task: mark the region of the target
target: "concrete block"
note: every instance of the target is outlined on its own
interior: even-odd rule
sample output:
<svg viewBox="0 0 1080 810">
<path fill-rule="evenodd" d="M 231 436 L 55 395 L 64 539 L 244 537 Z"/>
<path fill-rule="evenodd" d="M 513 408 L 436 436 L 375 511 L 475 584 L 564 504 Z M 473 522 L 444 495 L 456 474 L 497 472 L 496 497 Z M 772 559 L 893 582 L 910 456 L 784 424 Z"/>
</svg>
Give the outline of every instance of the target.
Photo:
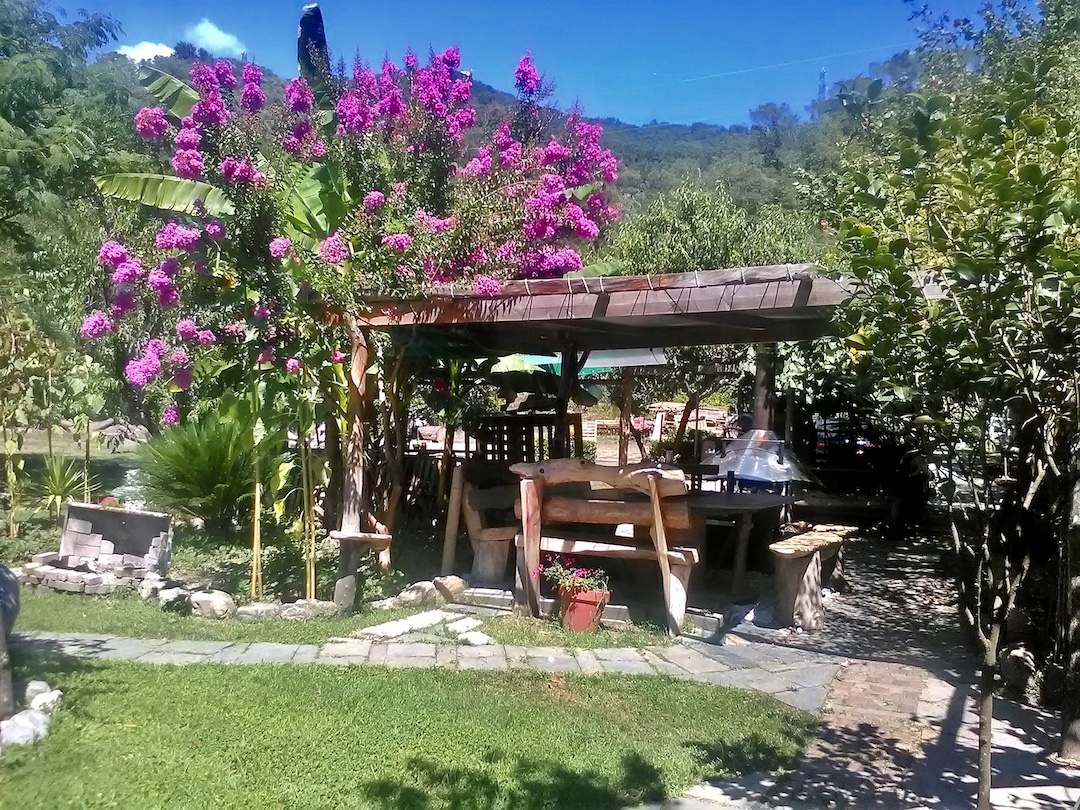
<svg viewBox="0 0 1080 810">
<path fill-rule="evenodd" d="M 32 562 L 36 564 L 48 564 L 55 561 L 60 557 L 59 553 L 52 552 L 48 553 L 36 554 L 32 556 Z"/>
<path fill-rule="evenodd" d="M 73 592 L 84 592 L 85 586 L 83 582 L 79 581 L 75 582 L 67 581 L 58 581 L 54 587 L 58 590 Z"/>
<path fill-rule="evenodd" d="M 65 535 L 69 532 L 86 533 L 91 533 L 93 530 L 93 524 L 88 520 L 69 517 L 65 524 Z"/>
<path fill-rule="evenodd" d="M 82 574 L 82 580 L 86 586 L 96 586 L 102 584 L 103 580 L 102 575 L 96 574 Z"/>
<path fill-rule="evenodd" d="M 136 567 L 144 567 L 144 558 L 138 555 L 124 554 L 123 557 L 123 563 L 126 565 L 130 565 Z"/>
<path fill-rule="evenodd" d="M 113 555 L 115 551 L 114 543 L 110 541 L 102 539 L 99 543 L 99 551 L 100 555 Z"/>
</svg>

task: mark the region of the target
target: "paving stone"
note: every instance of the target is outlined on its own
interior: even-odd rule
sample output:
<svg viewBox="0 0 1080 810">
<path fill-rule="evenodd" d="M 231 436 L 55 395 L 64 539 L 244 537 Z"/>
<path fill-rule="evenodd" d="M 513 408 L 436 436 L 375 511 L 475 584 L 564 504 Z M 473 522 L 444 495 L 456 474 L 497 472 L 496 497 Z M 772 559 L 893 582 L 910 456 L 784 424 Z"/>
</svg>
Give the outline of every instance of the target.
<svg viewBox="0 0 1080 810">
<path fill-rule="evenodd" d="M 173 653 L 149 652 L 135 659 L 142 663 L 165 664 L 185 664 L 204 663 L 208 660 L 206 655 L 191 653 Z"/>
<path fill-rule="evenodd" d="M 802 687 L 826 687 L 833 682 L 837 669 L 837 665 L 823 664 L 815 664 L 783 672 L 780 676 Z"/>
<path fill-rule="evenodd" d="M 250 644 L 249 648 L 235 658 L 235 662 L 247 664 L 256 663 L 285 663 L 291 661 L 300 645 L 258 642 Z"/>
<path fill-rule="evenodd" d="M 504 655 L 496 655 L 484 657 L 466 657 L 461 654 L 466 650 L 488 649 L 484 648 L 467 647 L 459 649 L 458 666 L 458 670 L 504 670 L 508 669 L 508 664 Z"/>
<path fill-rule="evenodd" d="M 528 668 L 528 660 L 529 648 L 519 645 L 504 645 L 505 654 L 509 668 Z"/>
<path fill-rule="evenodd" d="M 582 673 L 599 673 L 604 672 L 599 660 L 592 650 L 580 649 L 575 651 L 575 656 L 577 660 L 579 668 Z"/>
<path fill-rule="evenodd" d="M 458 637 L 459 641 L 465 644 L 476 646 L 483 646 L 492 644 L 495 639 L 479 631 L 463 632 Z"/>
<path fill-rule="evenodd" d="M 249 643 L 240 642 L 231 644 L 208 658 L 208 662 L 221 663 L 235 663 L 238 658 L 250 647 Z"/>
<path fill-rule="evenodd" d="M 729 666 L 683 645 L 673 645 L 669 647 L 659 647 L 649 648 L 650 652 L 693 674 L 724 672 L 730 670 Z"/>
<path fill-rule="evenodd" d="M 436 645 L 428 643 L 394 643 L 387 646 L 387 660 L 398 658 L 429 658 L 433 660 L 435 656 Z"/>
<path fill-rule="evenodd" d="M 580 668 L 574 655 L 564 652 L 557 655 L 531 655 L 527 658 L 529 667 L 537 671 L 554 672 L 579 672 Z"/>
<path fill-rule="evenodd" d="M 338 657 L 360 657 L 365 658 L 369 655 L 372 645 L 372 641 L 364 640 L 352 639 L 344 642 L 335 642 L 324 644 L 321 649 L 319 655 L 320 659 Z"/>
<path fill-rule="evenodd" d="M 505 660 L 507 655 L 504 645 L 494 644 L 493 645 L 477 646 L 462 646 L 458 647 L 458 655 L 459 661 L 468 659 L 475 660 L 489 658 L 501 658 Z"/>
<path fill-rule="evenodd" d="M 455 669 L 457 665 L 458 655 L 457 647 L 453 645 L 441 645 L 436 648 L 436 657 L 435 666 L 438 668 Z"/>
<path fill-rule="evenodd" d="M 464 618 L 461 614 L 438 610 L 430 610 L 400 619 L 364 628 L 359 631 L 358 635 L 386 638 L 395 638 L 408 633 L 428 628 L 447 621 L 456 621 Z"/>
<path fill-rule="evenodd" d="M 613 673 L 634 674 L 655 674 L 655 670 L 643 657 L 638 660 L 624 660 L 620 659 L 612 660 L 601 660 L 600 662 L 605 672 Z"/>
<path fill-rule="evenodd" d="M 791 691 L 779 691 L 772 694 L 778 700 L 792 706 L 815 714 L 820 713 L 825 702 L 826 696 L 826 686 L 810 686 Z"/>
<path fill-rule="evenodd" d="M 210 655 L 219 652 L 232 644 L 232 642 L 224 641 L 172 641 L 163 645 L 158 651 L 165 653 L 191 653 L 203 655 Z"/>
<path fill-rule="evenodd" d="M 371 646 L 368 657 L 368 663 L 375 665 L 383 665 L 386 663 L 389 645 L 384 643 L 376 643 Z"/>
<path fill-rule="evenodd" d="M 593 651 L 599 661 L 643 661 L 644 657 L 640 651 L 634 648 L 602 648 L 594 649 Z"/>
<path fill-rule="evenodd" d="M 662 658 L 651 651 L 645 650 L 643 653 L 647 663 L 657 672 L 675 677 L 686 679 L 691 677 L 689 672 L 682 668 Z"/>
<path fill-rule="evenodd" d="M 755 668 L 716 673 L 705 673 L 698 675 L 696 679 L 718 684 L 754 690 L 771 694 L 785 690 L 790 690 L 796 687 L 793 683 L 775 674 Z"/>
<path fill-rule="evenodd" d="M 483 622 L 477 618 L 467 617 L 447 624 L 446 629 L 451 632 L 457 634 L 466 633 L 477 629 L 482 626 Z"/>
<path fill-rule="evenodd" d="M 299 646 L 291 661 L 293 663 L 312 663 L 317 660 L 319 653 L 319 645 L 307 644 Z"/>
<path fill-rule="evenodd" d="M 327 665 L 350 666 L 355 665 L 357 666 L 365 664 L 368 662 L 367 656 L 339 656 L 331 657 L 319 658 L 313 663 Z"/>
</svg>

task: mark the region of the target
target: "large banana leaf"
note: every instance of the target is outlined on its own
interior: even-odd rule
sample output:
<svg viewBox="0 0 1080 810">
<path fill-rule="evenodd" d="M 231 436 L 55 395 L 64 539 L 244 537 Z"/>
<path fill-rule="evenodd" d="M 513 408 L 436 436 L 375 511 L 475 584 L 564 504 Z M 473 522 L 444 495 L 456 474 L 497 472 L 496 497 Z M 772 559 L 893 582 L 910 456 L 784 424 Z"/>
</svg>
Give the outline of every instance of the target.
<svg viewBox="0 0 1080 810">
<path fill-rule="evenodd" d="M 139 82 L 165 106 L 169 113 L 179 119 L 189 116 L 195 103 L 199 100 L 197 92 L 185 83 L 172 75 L 145 65 L 140 67 Z"/>
<path fill-rule="evenodd" d="M 103 195 L 139 203 L 159 209 L 189 214 L 196 214 L 195 202 L 200 199 L 207 213 L 214 216 L 227 217 L 235 213 L 234 205 L 220 190 L 208 184 L 164 175 L 136 173 L 116 173 L 95 178 L 95 183 Z"/>
<path fill-rule="evenodd" d="M 340 178 L 326 163 L 311 168 L 307 175 L 297 185 L 293 192 L 291 211 L 288 218 L 298 230 L 312 235 L 316 238 L 321 238 L 331 233 L 338 228 L 346 216 L 348 208 L 344 193 L 340 188 Z"/>
</svg>

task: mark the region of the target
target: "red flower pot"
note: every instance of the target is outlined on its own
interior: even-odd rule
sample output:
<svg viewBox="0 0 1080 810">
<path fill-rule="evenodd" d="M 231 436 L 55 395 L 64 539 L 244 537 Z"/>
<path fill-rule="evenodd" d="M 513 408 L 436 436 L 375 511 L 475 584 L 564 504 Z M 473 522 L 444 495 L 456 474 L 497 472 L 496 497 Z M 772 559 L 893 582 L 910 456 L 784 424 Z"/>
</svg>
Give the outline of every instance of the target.
<svg viewBox="0 0 1080 810">
<path fill-rule="evenodd" d="M 560 591 L 561 613 L 561 623 L 564 629 L 574 632 L 589 632 L 595 630 L 598 626 L 601 615 L 610 598 L 610 592 L 605 590 L 571 591 Z"/>
</svg>

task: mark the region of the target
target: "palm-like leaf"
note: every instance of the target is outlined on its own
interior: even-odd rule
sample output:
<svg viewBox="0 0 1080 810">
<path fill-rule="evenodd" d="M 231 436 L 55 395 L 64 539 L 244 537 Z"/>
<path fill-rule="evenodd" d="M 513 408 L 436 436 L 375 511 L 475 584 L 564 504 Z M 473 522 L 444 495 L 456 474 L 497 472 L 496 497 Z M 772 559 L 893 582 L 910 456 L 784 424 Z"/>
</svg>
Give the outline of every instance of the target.
<svg viewBox="0 0 1080 810">
<path fill-rule="evenodd" d="M 194 215 L 198 213 L 195 203 L 201 200 L 206 212 L 214 216 L 227 217 L 235 213 L 234 205 L 219 189 L 207 184 L 163 175 L 136 173 L 116 173 L 95 178 L 95 183 L 103 195 L 139 203 L 159 209 Z"/>
<path fill-rule="evenodd" d="M 199 98 L 197 92 L 184 82 L 169 74 L 145 65 L 140 67 L 139 82 L 144 87 L 159 100 L 172 116 L 178 119 L 191 115 L 192 109 Z"/>
</svg>

